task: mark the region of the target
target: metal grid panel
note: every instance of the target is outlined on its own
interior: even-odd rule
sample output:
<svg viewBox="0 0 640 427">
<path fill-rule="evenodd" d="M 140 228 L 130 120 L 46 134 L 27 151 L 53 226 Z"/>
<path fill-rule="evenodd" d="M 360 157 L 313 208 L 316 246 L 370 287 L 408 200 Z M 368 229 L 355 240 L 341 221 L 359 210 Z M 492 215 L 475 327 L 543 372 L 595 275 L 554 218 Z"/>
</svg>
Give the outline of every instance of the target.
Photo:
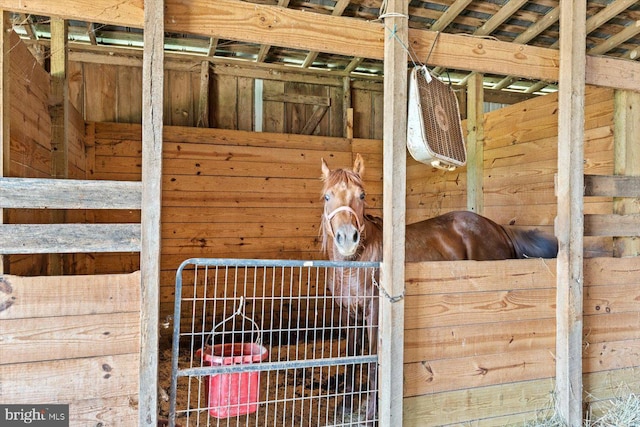
<svg viewBox="0 0 640 427">
<path fill-rule="evenodd" d="M 170 425 L 193 426 L 334 426 L 361 425 L 372 399 L 377 398 L 375 383 L 368 382 L 368 373 L 377 362 L 377 356 L 370 351 L 364 330 L 362 313 L 352 310 L 347 314 L 326 291 L 327 283 L 338 270 L 344 268 L 364 271 L 369 294 L 363 298 L 377 298 L 377 289 L 371 280 L 377 271 L 379 263 L 361 262 L 354 263 L 212 259 L 190 259 L 183 263 L 177 273 L 173 344 Z M 366 420 L 371 426 L 377 420 Z"/>
</svg>

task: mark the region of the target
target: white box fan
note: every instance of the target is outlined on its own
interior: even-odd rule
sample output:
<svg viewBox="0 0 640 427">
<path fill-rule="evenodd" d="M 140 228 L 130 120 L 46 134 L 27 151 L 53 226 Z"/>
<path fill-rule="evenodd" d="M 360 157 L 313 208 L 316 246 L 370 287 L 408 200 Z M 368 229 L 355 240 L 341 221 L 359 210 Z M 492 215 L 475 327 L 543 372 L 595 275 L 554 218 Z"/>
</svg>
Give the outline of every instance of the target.
<svg viewBox="0 0 640 427">
<path fill-rule="evenodd" d="M 407 135 L 407 148 L 414 159 L 440 169 L 453 170 L 457 167 L 466 165 L 466 152 L 457 99 L 451 88 L 446 84 L 431 76 L 426 66 L 415 68 L 411 71 L 409 81 Z"/>
</svg>

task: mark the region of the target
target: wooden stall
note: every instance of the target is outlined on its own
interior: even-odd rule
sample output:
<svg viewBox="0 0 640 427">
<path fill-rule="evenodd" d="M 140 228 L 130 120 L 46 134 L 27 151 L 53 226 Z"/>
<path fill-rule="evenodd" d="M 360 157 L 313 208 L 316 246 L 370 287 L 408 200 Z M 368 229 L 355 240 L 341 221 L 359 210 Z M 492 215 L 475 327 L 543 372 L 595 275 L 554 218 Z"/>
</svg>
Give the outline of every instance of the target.
<svg viewBox="0 0 640 427">
<path fill-rule="evenodd" d="M 404 409 L 406 425 L 429 425 L 485 420 L 488 426 L 530 420 L 552 407 L 555 340 L 555 260 L 523 260 L 519 261 L 408 264 L 407 271 Z M 320 157 L 335 165 L 349 165 L 356 152 L 362 153 L 368 166 L 365 174 L 371 213 L 381 213 L 382 141 L 273 134 L 262 134 L 226 130 L 165 127 L 161 304 L 161 319 L 170 316 L 173 304 L 173 277 L 176 266 L 183 258 L 210 256 L 270 259 L 321 259 L 317 240 L 320 209 L 318 170 Z M 555 214 L 554 178 L 557 170 L 557 95 L 549 95 L 486 114 L 485 129 L 484 205 L 486 214 L 503 224 L 552 231 Z M 620 395 L 619 382 L 637 366 L 632 357 L 623 356 L 635 349 L 637 321 L 635 298 L 624 300 L 635 284 L 633 272 L 640 267 L 638 257 L 613 259 L 613 236 L 597 232 L 595 223 L 585 239 L 585 341 L 590 343 L 585 355 L 585 390 L 587 401 L 595 403 Z M 407 158 L 407 222 L 412 222 L 456 209 L 464 209 L 466 201 L 466 167 L 452 172 L 438 171 Z M 95 155 L 95 177 L 102 179 L 137 179 L 139 167 L 140 126 L 127 124 L 91 123 L 87 126 Z M 614 90 L 588 87 L 585 98 L 585 174 L 607 176 L 613 173 Z M 586 219 L 613 212 L 613 197 L 585 198 Z M 135 269 L 135 261 L 107 255 L 95 259 L 104 271 L 128 265 Z M 471 393 L 479 409 L 469 410 L 465 402 Z M 636 391 L 639 384 L 625 380 L 625 388 Z M 605 360 L 604 354 L 616 354 L 617 361 Z M 493 400 L 497 393 L 512 400 Z"/>
<path fill-rule="evenodd" d="M 134 251 L 146 256 L 153 243 L 153 225 L 143 218 L 140 224 L 97 224 L 87 212 L 99 209 L 141 209 L 142 200 L 149 191 L 139 182 L 90 181 L 86 179 L 91 166 L 86 163 L 84 119 L 69 102 L 66 75 L 66 32 L 61 25 L 52 45 L 60 44 L 51 57 L 49 74 L 10 28 L 8 14 L 3 12 L 2 41 L 3 135 L 1 191 L 2 222 L 1 227 L 2 302 L 1 306 L 2 336 L 1 356 L 2 399 L 5 405 L 19 405 L 18 413 L 33 411 L 39 403 L 68 405 L 68 418 L 63 417 L 71 426 L 98 423 L 155 424 L 157 419 L 157 309 L 153 309 L 155 286 L 150 286 L 149 262 L 142 258 L 140 274 L 102 276 L 70 275 L 94 271 L 90 253 Z M 152 157 L 147 136 L 143 149 L 147 163 Z M 156 79 L 148 77 L 145 86 Z M 152 179 L 145 182 L 146 188 L 153 183 Z"/>
</svg>

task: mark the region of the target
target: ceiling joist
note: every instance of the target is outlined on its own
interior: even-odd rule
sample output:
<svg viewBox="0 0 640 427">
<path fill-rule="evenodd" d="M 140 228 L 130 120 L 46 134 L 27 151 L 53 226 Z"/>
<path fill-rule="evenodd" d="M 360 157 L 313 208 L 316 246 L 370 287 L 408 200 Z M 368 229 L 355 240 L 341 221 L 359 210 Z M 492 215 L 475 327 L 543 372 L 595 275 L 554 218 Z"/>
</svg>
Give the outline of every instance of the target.
<svg viewBox="0 0 640 427">
<path fill-rule="evenodd" d="M 320 13 L 312 13 L 280 6 L 259 4 L 236 0 L 192 0 L 187 4 L 179 0 L 165 0 L 165 28 L 167 32 L 200 35 L 215 40 L 231 40 L 262 46 L 277 46 L 302 51 L 346 56 L 378 60 L 383 60 L 384 22 Z M 429 65 L 504 76 L 504 70 L 509 70 L 509 75 L 527 79 L 554 82 L 558 80 L 559 52 L 555 49 L 477 37 L 472 34 L 454 34 L 411 28 L 409 32 L 409 48 L 418 60 L 425 61 L 429 56 Z M 142 0 L 75 0 L 62 3 L 45 0 L 0 0 L 0 8 L 21 13 L 27 11 L 45 16 L 59 16 L 72 19 L 129 27 L 141 28 L 143 17 Z M 625 59 L 588 55 L 587 83 L 596 85 L 634 90 L 639 90 L 634 83 L 640 80 L 640 63 Z M 617 0 L 587 20 L 587 31 L 597 28 L 606 17 L 629 6 L 629 0 Z M 511 0 L 486 21 L 485 27 L 492 22 L 491 27 L 504 23 L 509 13 L 520 13 L 521 0 Z M 626 29 L 621 36 L 609 40 L 610 44 L 620 39 L 622 43 L 637 34 L 634 29 Z M 553 22 L 544 22 L 526 38 L 535 37 L 534 31 L 541 31 Z M 349 3 L 342 1 L 338 3 L 343 12 Z M 476 34 L 490 33 L 479 26 Z M 466 0 L 458 0 L 452 7 L 463 5 Z M 311 55 L 305 63 L 309 66 L 313 63 Z M 553 12 L 547 21 L 555 21 Z M 447 20 L 457 18 L 453 12 Z"/>
</svg>

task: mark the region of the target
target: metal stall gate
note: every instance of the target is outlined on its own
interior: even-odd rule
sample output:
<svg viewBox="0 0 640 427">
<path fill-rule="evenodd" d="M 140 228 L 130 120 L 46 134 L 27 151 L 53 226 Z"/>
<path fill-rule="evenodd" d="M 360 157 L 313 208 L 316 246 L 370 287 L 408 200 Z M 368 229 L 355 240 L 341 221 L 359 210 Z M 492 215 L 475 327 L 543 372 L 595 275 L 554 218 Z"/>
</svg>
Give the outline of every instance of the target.
<svg viewBox="0 0 640 427">
<path fill-rule="evenodd" d="M 378 291 L 376 280 L 380 263 L 370 262 L 289 261 L 221 259 L 188 259 L 177 270 L 172 358 L 172 383 L 170 397 L 170 426 L 330 426 L 373 425 L 376 421 L 377 382 L 376 377 L 377 356 L 369 344 L 362 310 L 340 308 L 358 297 L 360 302 L 377 303 Z M 352 278 L 353 283 L 344 283 L 352 289 L 350 295 L 334 296 L 327 290 L 338 276 Z M 356 288 L 362 288 L 363 295 L 355 295 Z"/>
</svg>

